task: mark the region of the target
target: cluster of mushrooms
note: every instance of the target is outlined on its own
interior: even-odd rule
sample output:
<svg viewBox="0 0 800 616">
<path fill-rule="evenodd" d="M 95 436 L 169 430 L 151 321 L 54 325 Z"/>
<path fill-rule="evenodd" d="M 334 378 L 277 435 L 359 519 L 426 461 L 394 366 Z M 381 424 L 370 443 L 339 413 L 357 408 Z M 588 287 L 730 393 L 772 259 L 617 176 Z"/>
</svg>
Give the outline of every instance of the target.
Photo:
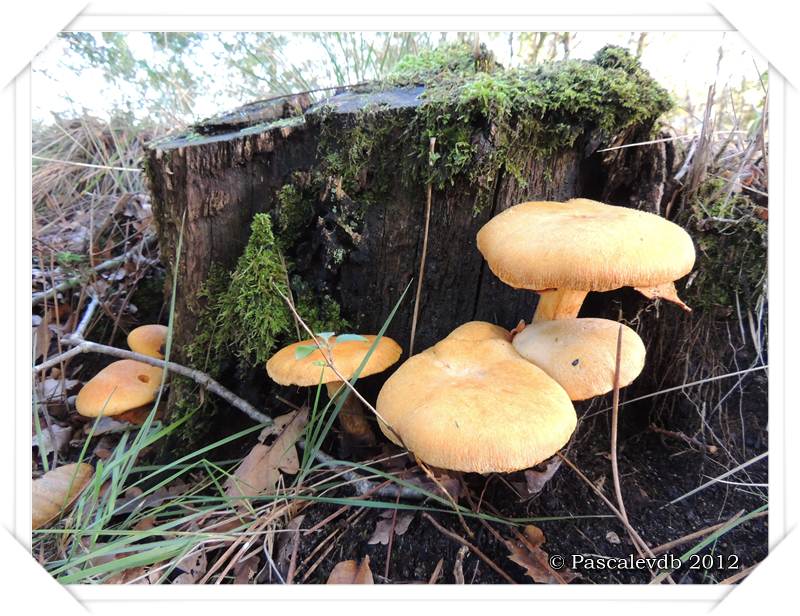
<svg viewBox="0 0 800 616">
<path fill-rule="evenodd" d="M 618 387 L 629 385 L 643 370 L 646 351 L 642 341 L 633 329 L 612 320 L 576 317 L 588 291 L 608 291 L 629 285 L 650 298 L 662 298 L 689 309 L 678 297 L 673 282 L 691 271 L 696 257 L 693 242 L 682 228 L 654 214 L 579 198 L 564 202 L 524 202 L 506 210 L 487 222 L 477 234 L 477 246 L 495 276 L 512 287 L 533 290 L 540 295 L 531 324 L 523 322 L 511 331 L 494 324 L 475 321 L 461 325 L 435 345 L 409 358 L 390 376 L 379 393 L 376 406 L 379 428 L 389 440 L 408 449 L 424 462 L 439 468 L 469 472 L 510 472 L 534 466 L 552 456 L 569 441 L 578 421 L 573 403 L 610 392 L 614 388 L 619 344 Z M 277 384 L 312 387 L 325 383 L 330 399 L 344 393 L 352 376 L 366 377 L 386 370 L 400 359 L 402 348 L 388 336 L 327 335 L 298 342 L 281 349 L 267 361 L 267 373 Z M 149 411 L 162 381 L 162 369 L 134 360 L 117 360 L 99 372 L 79 391 L 75 407 L 85 417 L 110 416 L 134 422 Z M 346 395 L 338 418 L 343 431 L 358 444 L 370 446 L 377 442 L 358 395 Z M 167 328 L 161 325 L 147 325 L 134 329 L 126 339 L 132 351 L 163 360 Z"/>
<path fill-rule="evenodd" d="M 566 202 L 526 202 L 507 209 L 486 223 L 477 234 L 477 246 L 492 272 L 508 286 L 536 291 L 540 296 L 531 324 L 520 323 L 513 331 L 483 321 L 463 324 L 433 346 L 409 358 L 389 377 L 380 392 L 375 406 L 381 431 L 389 440 L 408 449 L 424 462 L 435 467 L 466 472 L 510 472 L 531 467 L 551 457 L 568 442 L 578 422 L 573 403 L 610 392 L 614 386 L 620 340 L 618 387 L 629 385 L 643 370 L 646 351 L 642 341 L 633 329 L 612 320 L 576 317 L 588 292 L 633 287 L 649 298 L 662 298 L 689 309 L 678 297 L 673 282 L 691 272 L 696 255 L 690 236 L 678 226 L 657 215 L 584 199 L 573 199 Z M 339 342 L 334 335 L 318 345 L 316 340 L 300 341 L 281 350 L 267 361 L 268 376 L 281 385 L 315 386 L 325 382 L 331 400 L 357 371 L 374 345 L 374 349 L 359 374 L 363 377 L 380 372 L 397 362 L 403 352 L 397 343 L 384 335 L 375 345 L 375 336 L 350 336 Z M 375 440 L 360 402 L 349 394 L 339 414 L 343 430 L 367 445 Z M 313 353 L 297 352 L 314 344 Z"/>
<path fill-rule="evenodd" d="M 136 360 L 124 359 L 113 362 L 99 372 L 82 387 L 76 399 L 76 408 L 79 414 L 89 417 L 107 416 L 139 425 L 150 411 L 162 381 L 163 369 Z M 159 359 L 164 359 L 164 347 L 167 335 L 167 326 L 152 324 L 138 327 L 130 332 L 127 338 L 128 347 L 134 352 Z"/>
</svg>

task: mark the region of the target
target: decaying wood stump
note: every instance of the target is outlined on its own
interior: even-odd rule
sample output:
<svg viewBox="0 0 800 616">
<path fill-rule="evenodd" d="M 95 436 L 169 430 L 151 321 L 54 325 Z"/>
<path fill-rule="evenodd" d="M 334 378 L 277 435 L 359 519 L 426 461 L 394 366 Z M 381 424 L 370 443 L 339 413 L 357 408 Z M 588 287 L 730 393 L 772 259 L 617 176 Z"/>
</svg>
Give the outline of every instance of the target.
<svg viewBox="0 0 800 616">
<path fill-rule="evenodd" d="M 200 292 L 213 263 L 230 271 L 248 241 L 250 223 L 256 213 L 269 212 L 291 265 L 291 275 L 316 293 L 334 298 L 353 331 L 372 334 L 380 328 L 408 284 L 418 275 L 423 237 L 426 181 L 434 182 L 428 249 L 415 348 L 424 350 L 463 322 L 479 319 L 510 327 L 533 314 L 536 295 L 507 287 L 492 275 L 475 246 L 476 231 L 493 216 L 520 201 L 588 197 L 657 210 L 660 204 L 644 202 L 663 193 L 663 162 L 639 152 L 626 158 L 623 173 L 617 159 L 596 150 L 651 135 L 657 116 L 665 109 L 666 94 L 635 63 L 612 48 L 591 62 L 572 61 L 512 75 L 510 71 L 482 72 L 479 60 L 469 57 L 473 69 L 454 78 L 452 68 L 433 76 L 429 74 L 341 92 L 313 105 L 302 95 L 255 104 L 202 124 L 188 133 L 156 143 L 148 150 L 147 165 L 162 258 L 167 267 L 174 265 L 179 231 L 183 227 L 183 252 L 177 277 L 174 343 L 176 361 L 187 361 L 183 351 L 193 338 L 203 306 Z M 296 187 L 310 210 L 292 230 L 278 223 L 286 217 L 281 197 L 287 185 Z M 413 304 L 412 289 L 386 332 L 408 350 Z M 614 90 L 617 79 L 636 80 L 639 109 Z M 426 155 L 430 137 L 436 137 L 436 159 L 431 167 Z M 263 365 L 252 368 L 263 376 Z"/>
</svg>

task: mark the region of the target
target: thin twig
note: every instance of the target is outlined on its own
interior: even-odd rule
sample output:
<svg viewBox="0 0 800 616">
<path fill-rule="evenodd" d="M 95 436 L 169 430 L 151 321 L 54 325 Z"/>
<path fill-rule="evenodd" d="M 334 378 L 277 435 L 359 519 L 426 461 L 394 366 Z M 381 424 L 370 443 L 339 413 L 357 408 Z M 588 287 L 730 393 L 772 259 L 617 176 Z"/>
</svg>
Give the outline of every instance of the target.
<svg viewBox="0 0 800 616">
<path fill-rule="evenodd" d="M 605 495 L 594 484 L 579 468 L 560 452 L 556 454 L 597 494 L 622 523 L 631 537 L 633 541 L 634 546 L 640 554 L 643 550 L 650 558 L 655 558 L 651 549 L 644 541 L 638 533 L 621 513 Z M 671 576 L 667 576 L 668 582 L 675 583 Z"/>
<path fill-rule="evenodd" d="M 90 293 L 91 297 L 90 302 L 87 306 L 85 311 L 80 321 L 71 335 L 74 337 L 78 337 L 83 338 L 90 322 L 93 317 L 94 313 L 100 302 L 95 293 Z"/>
<path fill-rule="evenodd" d="M 676 439 L 680 440 L 691 446 L 701 449 L 712 455 L 718 453 L 718 447 L 714 445 L 710 445 L 702 442 L 697 438 L 688 436 L 682 432 L 673 431 L 651 424 L 649 430 L 656 433 Z"/>
<path fill-rule="evenodd" d="M 676 547 L 692 541 L 699 538 L 712 533 L 733 522 L 744 514 L 744 510 L 740 510 L 731 518 L 728 521 L 719 523 L 696 531 L 674 540 L 665 543 L 653 548 L 652 550 L 654 554 L 658 555 L 669 551 Z M 767 510 L 754 516 L 753 519 L 768 515 Z"/>
<path fill-rule="evenodd" d="M 427 194 L 422 251 L 420 261 L 420 266 L 415 299 L 411 328 L 409 347 L 409 355 L 413 355 L 415 337 L 419 311 L 420 299 L 422 290 L 427 251 L 432 198 L 432 181 L 427 182 Z M 430 138 L 429 161 L 429 166 L 433 167 L 436 137 Z"/>
<path fill-rule="evenodd" d="M 402 440 L 392 427 L 378 412 L 358 391 L 348 379 L 338 371 L 333 361 L 330 353 L 326 352 L 326 346 L 321 343 L 299 314 L 289 299 L 277 288 L 274 289 L 284 300 L 297 321 L 309 335 L 325 360 L 326 364 L 334 373 L 343 384 L 357 397 L 359 401 L 379 419 L 393 434 L 402 444 Z"/>
<path fill-rule="evenodd" d="M 516 584 L 516 582 L 505 572 L 481 551 L 475 546 L 467 540 L 459 535 L 441 526 L 430 514 L 423 512 L 422 516 L 430 522 L 437 530 L 466 547 L 487 564 L 510 584 Z"/>
<path fill-rule="evenodd" d="M 222 398 L 257 422 L 269 425 L 273 424 L 273 419 L 259 411 L 249 403 L 221 385 L 207 374 L 195 369 L 184 366 L 171 361 L 166 361 L 149 356 L 122 349 L 85 340 L 75 337 L 66 337 L 63 342 L 70 345 L 74 345 L 72 349 L 56 356 L 34 367 L 34 373 L 39 373 L 69 358 L 81 353 L 98 353 L 124 359 L 130 359 L 171 371 L 191 379 L 209 391 Z"/>
<path fill-rule="evenodd" d="M 767 370 L 769 366 L 765 364 L 759 366 L 695 381 L 660 390 L 652 393 L 629 399 L 623 402 L 619 403 L 619 407 L 675 391 L 679 391 L 692 386 L 700 385 L 715 381 L 742 375 L 760 370 Z M 584 420 L 594 417 L 598 415 L 612 410 L 612 407 L 605 407 L 584 416 Z"/>
<path fill-rule="evenodd" d="M 613 383 L 612 405 L 610 453 L 614 488 L 619 510 L 626 523 L 628 523 L 628 518 L 623 499 L 620 482 L 617 453 L 619 406 L 620 372 L 621 362 L 621 351 L 623 328 L 622 322 L 619 325 L 616 347 L 615 369 Z"/>
<path fill-rule="evenodd" d="M 657 144 L 659 143 L 668 142 L 685 139 L 693 139 L 699 136 L 696 134 L 689 134 L 685 135 L 680 135 L 672 137 L 662 138 L 640 142 L 627 144 L 605 148 L 597 150 L 597 153 L 612 151 L 634 147 Z M 715 131 L 714 134 L 726 134 L 730 131 Z M 741 130 L 739 131 L 731 131 L 734 132 L 746 134 L 748 132 Z"/>
<path fill-rule="evenodd" d="M 93 273 L 100 273 L 116 266 L 120 265 L 132 257 L 140 253 L 145 248 L 155 241 L 155 235 L 148 235 L 138 244 L 130 250 L 118 256 L 103 262 L 93 268 Z M 82 280 L 81 276 L 70 278 L 47 290 L 38 292 L 32 294 L 32 305 L 36 305 L 48 298 L 54 298 L 60 293 L 78 285 Z"/>
<path fill-rule="evenodd" d="M 120 167 L 101 165 L 54 159 L 36 155 L 32 155 L 30 158 L 46 162 L 96 169 L 141 173 L 143 171 L 138 168 Z"/>
<path fill-rule="evenodd" d="M 748 576 L 760 563 L 756 563 L 728 577 L 719 582 L 719 584 L 724 585 L 728 585 L 733 584 Z"/>
<path fill-rule="evenodd" d="M 393 540 L 396 528 L 398 508 L 394 508 L 392 512 L 392 518 L 387 547 L 386 561 L 384 571 L 384 576 L 388 581 L 389 576 L 393 544 Z M 396 499 L 395 504 L 399 504 L 399 495 Z"/>
<path fill-rule="evenodd" d="M 380 490 L 379 495 L 383 497 L 397 497 L 409 499 L 420 499 L 425 496 L 419 491 L 405 486 L 389 484 Z M 354 471 L 343 471 L 341 474 L 350 484 L 358 494 L 363 496 L 369 492 L 373 492 L 375 485 L 372 481 L 363 477 Z M 337 465 L 337 460 L 318 450 L 315 458 L 321 463 L 334 467 Z M 299 441 L 300 447 L 305 447 L 305 441 Z"/>
<path fill-rule="evenodd" d="M 718 476 L 690 491 L 664 505 L 664 507 L 677 503 L 715 483 L 759 461 L 768 456 L 769 451 L 765 451 L 752 459 L 739 465 L 732 469 Z"/>
<path fill-rule="evenodd" d="M 300 540 L 299 528 L 295 528 L 293 533 L 292 540 L 292 551 L 286 577 L 285 583 L 288 585 L 292 585 L 297 568 L 297 557 Z"/>
</svg>

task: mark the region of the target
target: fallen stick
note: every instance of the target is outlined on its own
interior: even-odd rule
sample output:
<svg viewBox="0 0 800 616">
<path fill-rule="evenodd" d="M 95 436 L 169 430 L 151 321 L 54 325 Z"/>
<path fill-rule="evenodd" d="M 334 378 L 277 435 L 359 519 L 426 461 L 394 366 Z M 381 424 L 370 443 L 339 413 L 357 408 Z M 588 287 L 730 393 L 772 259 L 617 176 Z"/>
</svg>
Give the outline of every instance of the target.
<svg viewBox="0 0 800 616">
<path fill-rule="evenodd" d="M 514 580 L 479 549 L 466 539 L 442 526 L 428 513 L 423 513 L 422 516 L 426 519 L 438 530 L 442 533 L 460 543 L 471 551 L 488 565 L 504 579 L 511 584 L 517 584 Z"/>
<path fill-rule="evenodd" d="M 556 453 L 589 487 L 598 495 L 624 525 L 633 542 L 634 545 L 638 552 L 644 551 L 650 558 L 655 558 L 654 553 L 628 521 L 606 496 L 594 484 L 582 471 L 565 456 L 560 453 Z M 674 580 L 669 574 L 666 579 L 671 583 L 675 584 Z"/>
<path fill-rule="evenodd" d="M 368 493 L 376 494 L 382 497 L 414 499 L 418 500 L 426 497 L 423 493 L 415 489 L 404 486 L 388 484 L 383 487 L 379 491 L 375 492 L 376 486 L 372 481 L 364 477 L 353 471 L 345 470 L 340 473 L 353 487 L 360 496 L 366 495 Z M 317 450 L 315 457 L 320 463 L 332 466 L 336 466 L 336 460 L 319 450 Z M 298 443 L 302 449 L 305 447 L 305 442 L 301 440 Z"/>
<path fill-rule="evenodd" d="M 65 360 L 82 353 L 94 352 L 124 359 L 134 360 L 153 366 L 162 368 L 189 378 L 225 400 L 232 405 L 246 414 L 255 421 L 267 425 L 272 425 L 273 419 L 259 411 L 248 402 L 239 397 L 205 373 L 170 361 L 166 361 L 149 356 L 118 348 L 85 340 L 79 337 L 71 336 L 62 339 L 65 344 L 72 346 L 72 348 L 34 367 L 33 371 L 37 374 Z"/>
<path fill-rule="evenodd" d="M 718 447 L 714 445 L 708 445 L 698 440 L 697 438 L 688 436 L 682 432 L 671 431 L 657 426 L 654 424 L 650 424 L 649 430 L 665 436 L 680 440 L 689 445 L 705 451 L 709 454 L 716 454 L 718 451 Z"/>
<path fill-rule="evenodd" d="M 744 514 L 744 510 L 742 510 L 727 521 L 723 522 L 698 530 L 679 538 L 660 545 L 652 549 L 653 553 L 657 555 L 667 552 L 676 547 L 700 538 L 716 531 L 728 524 L 732 523 Z M 751 517 L 754 519 L 768 515 L 767 510 Z"/>
<path fill-rule="evenodd" d="M 748 576 L 756 566 L 761 563 L 757 563 L 742 570 L 719 582 L 720 585 L 728 585 L 733 584 Z"/>
<path fill-rule="evenodd" d="M 155 241 L 155 235 L 149 235 L 133 248 L 123 254 L 103 262 L 91 269 L 92 273 L 100 273 L 122 264 L 128 259 L 141 253 L 143 249 L 147 247 Z M 55 298 L 58 293 L 65 291 L 80 284 L 83 279 L 80 275 L 74 278 L 70 278 L 49 289 L 32 294 L 32 305 L 34 306 L 49 298 Z"/>
<path fill-rule="evenodd" d="M 73 348 L 55 356 L 33 368 L 34 375 L 40 373 L 70 358 L 83 353 L 94 352 L 124 359 L 130 359 L 171 371 L 191 379 L 211 392 L 219 396 L 235 408 L 243 412 L 256 422 L 268 425 L 273 425 L 273 419 L 259 411 L 252 405 L 223 386 L 207 374 L 171 361 L 166 361 L 119 348 L 84 340 L 81 336 L 99 302 L 95 296 L 91 300 L 75 332 L 61 341 Z M 381 497 L 392 498 L 421 499 L 424 495 L 420 492 L 408 487 L 389 484 L 376 491 Z M 349 481 L 360 496 L 377 488 L 374 483 L 355 472 L 347 470 L 341 474 Z M 331 457 L 318 450 L 315 457 L 318 462 L 335 467 L 337 462 Z M 306 444 L 301 440 L 298 444 L 303 448 Z"/>
</svg>

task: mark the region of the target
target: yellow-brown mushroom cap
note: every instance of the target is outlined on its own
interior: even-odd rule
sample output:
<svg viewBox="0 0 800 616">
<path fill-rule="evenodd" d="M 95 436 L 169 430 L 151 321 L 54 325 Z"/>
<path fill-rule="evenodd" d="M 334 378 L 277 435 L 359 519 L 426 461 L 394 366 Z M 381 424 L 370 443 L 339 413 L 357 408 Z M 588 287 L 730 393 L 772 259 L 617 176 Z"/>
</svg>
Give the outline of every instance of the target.
<svg viewBox="0 0 800 616">
<path fill-rule="evenodd" d="M 447 339 L 454 339 L 472 341 L 495 339 L 510 341 L 511 337 L 510 332 L 501 326 L 481 321 L 472 321 L 463 324 L 448 334 Z"/>
<path fill-rule="evenodd" d="M 566 202 L 527 202 L 516 205 L 495 216 L 480 229 L 477 236 L 477 246 L 495 275 L 510 286 L 534 290 L 563 289 L 605 291 L 627 286 L 650 287 L 677 280 L 691 271 L 695 258 L 695 250 L 691 239 L 684 229 L 659 216 L 629 208 L 613 206 L 585 199 L 573 199 Z"/>
<path fill-rule="evenodd" d="M 281 385 L 314 386 L 320 383 L 327 383 L 341 380 L 329 366 L 317 365 L 321 362 L 325 364 L 325 358 L 319 349 L 315 349 L 308 355 L 299 360 L 294 353 L 299 346 L 315 346 L 314 340 L 304 340 L 285 347 L 279 351 L 268 360 L 266 367 L 268 375 L 272 380 Z M 332 361 L 338 372 L 348 380 L 353 376 L 376 339 L 376 335 L 365 335 L 363 340 L 348 340 L 337 342 L 337 337 L 333 336 L 328 340 L 332 350 Z M 401 347 L 391 338 L 384 336 L 379 341 L 359 376 L 364 377 L 381 372 L 398 361 L 402 351 Z"/>
<path fill-rule="evenodd" d="M 523 359 L 514 349 L 511 343 L 500 339 L 464 340 L 446 338 L 427 350 L 410 358 L 387 380 L 378 397 L 376 411 L 392 428 L 379 421 L 382 431 L 391 440 L 406 447 L 424 461 L 440 468 L 471 472 L 509 472 L 530 467 L 548 458 L 566 444 L 576 426 L 575 410 L 564 389 L 537 367 Z"/>
<path fill-rule="evenodd" d="M 534 322 L 514 337 L 513 344 L 520 355 L 543 370 L 566 390 L 572 400 L 583 400 L 612 391 L 616 364 L 617 340 L 620 324 L 610 320 L 595 318 L 576 318 Z M 628 326 L 622 325 L 622 335 L 620 361 L 620 387 L 628 386 L 641 372 L 645 363 L 646 348 L 637 333 Z"/>
<path fill-rule="evenodd" d="M 155 401 L 162 379 L 162 369 L 140 362 L 126 359 L 114 362 L 95 375 L 79 392 L 76 401 L 76 408 L 81 415 L 95 417 L 99 415 L 114 416 Z"/>
<path fill-rule="evenodd" d="M 160 359 L 164 359 L 162 349 L 166 341 L 168 329 L 165 325 L 151 324 L 138 327 L 131 331 L 127 338 L 127 344 L 132 351 Z"/>
</svg>

